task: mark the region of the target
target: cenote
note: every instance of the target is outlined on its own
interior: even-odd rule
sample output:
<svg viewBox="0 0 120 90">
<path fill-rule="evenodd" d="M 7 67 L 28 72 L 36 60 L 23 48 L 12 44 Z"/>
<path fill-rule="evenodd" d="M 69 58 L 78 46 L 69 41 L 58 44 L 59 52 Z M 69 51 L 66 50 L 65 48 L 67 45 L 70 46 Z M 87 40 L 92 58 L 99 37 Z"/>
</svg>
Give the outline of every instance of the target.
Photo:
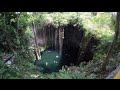
<svg viewBox="0 0 120 90">
<path fill-rule="evenodd" d="M 35 61 L 35 65 L 39 67 L 40 72 L 44 73 L 48 73 L 57 72 L 65 65 L 70 66 L 71 64 L 78 65 L 82 62 L 84 61 L 89 62 L 91 60 L 92 60 L 94 52 L 93 53 L 94 49 L 93 45 L 94 46 L 99 44 L 97 43 L 99 43 L 97 39 L 91 36 L 92 37 L 86 37 L 85 35 L 85 31 L 82 27 L 74 26 L 74 24 L 71 24 L 71 23 L 66 26 L 62 26 L 58 28 L 56 28 L 52 25 L 47 25 L 40 29 L 36 29 L 37 31 L 37 36 L 36 34 L 37 40 L 36 39 L 38 46 L 42 47 L 46 46 L 50 46 L 49 47 L 45 49 L 45 50 L 41 52 L 41 60 L 37 60 Z"/>
</svg>

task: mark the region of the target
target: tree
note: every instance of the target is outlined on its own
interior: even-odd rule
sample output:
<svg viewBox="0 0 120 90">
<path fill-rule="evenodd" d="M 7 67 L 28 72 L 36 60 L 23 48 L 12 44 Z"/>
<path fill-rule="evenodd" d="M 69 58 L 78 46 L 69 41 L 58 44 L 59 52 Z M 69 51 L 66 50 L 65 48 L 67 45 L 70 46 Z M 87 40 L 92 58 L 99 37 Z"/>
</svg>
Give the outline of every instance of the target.
<svg viewBox="0 0 120 90">
<path fill-rule="evenodd" d="M 2 50 L 4 52 L 11 52 L 13 47 L 16 45 L 17 47 L 16 43 L 17 39 L 16 32 L 16 16 L 17 16 L 16 12 L 1 12 L 0 15 L 0 50 Z"/>
<path fill-rule="evenodd" d="M 34 35 L 34 52 L 36 59 L 36 60 L 40 60 L 41 59 L 40 50 L 38 49 L 38 45 L 37 40 L 36 31 L 34 21 L 32 24 L 33 30 L 32 28 Z"/>
<path fill-rule="evenodd" d="M 114 35 L 113 42 L 112 42 L 107 54 L 107 55 L 102 65 L 102 72 L 105 72 L 106 70 L 106 66 L 107 66 L 109 62 L 109 58 L 111 57 L 112 53 L 113 50 L 118 38 L 119 34 L 119 30 L 120 18 L 120 12 L 117 12 L 116 23 L 116 29 L 115 27 L 116 30 Z"/>
</svg>

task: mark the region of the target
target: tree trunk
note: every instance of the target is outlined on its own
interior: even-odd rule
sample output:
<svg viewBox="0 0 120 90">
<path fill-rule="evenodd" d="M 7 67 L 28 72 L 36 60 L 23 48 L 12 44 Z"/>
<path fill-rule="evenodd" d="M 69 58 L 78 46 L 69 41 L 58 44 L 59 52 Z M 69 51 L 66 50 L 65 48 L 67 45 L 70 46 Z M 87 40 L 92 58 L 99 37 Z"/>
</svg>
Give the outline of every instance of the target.
<svg viewBox="0 0 120 90">
<path fill-rule="evenodd" d="M 40 54 L 37 43 L 36 33 L 35 28 L 35 24 L 33 23 L 32 22 L 34 36 L 34 50 L 35 56 L 37 61 L 38 60 L 41 58 Z"/>
<path fill-rule="evenodd" d="M 17 33 L 19 29 L 19 20 L 21 13 L 17 13 Z"/>
<path fill-rule="evenodd" d="M 4 30 L 8 29 L 5 27 L 7 26 L 6 23 L 6 14 L 4 14 Z"/>
<path fill-rule="evenodd" d="M 54 49 L 54 31 L 52 25 L 50 25 L 51 35 L 51 41 L 52 49 Z"/>
<path fill-rule="evenodd" d="M 102 72 L 105 72 L 106 70 L 106 66 L 107 66 L 109 62 L 109 58 L 111 57 L 112 53 L 113 50 L 117 40 L 119 33 L 119 28 L 120 16 L 120 12 L 117 12 L 116 25 L 116 29 L 113 41 L 109 49 L 106 57 L 102 65 Z"/>
<path fill-rule="evenodd" d="M 42 29 L 44 42 L 44 46 L 46 49 L 46 27 Z"/>
<path fill-rule="evenodd" d="M 59 27 L 58 31 L 59 29 L 58 33 L 59 31 L 59 50 L 60 56 L 62 54 L 62 50 L 63 42 L 64 32 L 63 34 L 64 29 L 61 27 Z"/>
<path fill-rule="evenodd" d="M 58 34 L 57 31 L 59 30 L 55 30 L 55 49 L 57 52 L 57 38 Z"/>
</svg>

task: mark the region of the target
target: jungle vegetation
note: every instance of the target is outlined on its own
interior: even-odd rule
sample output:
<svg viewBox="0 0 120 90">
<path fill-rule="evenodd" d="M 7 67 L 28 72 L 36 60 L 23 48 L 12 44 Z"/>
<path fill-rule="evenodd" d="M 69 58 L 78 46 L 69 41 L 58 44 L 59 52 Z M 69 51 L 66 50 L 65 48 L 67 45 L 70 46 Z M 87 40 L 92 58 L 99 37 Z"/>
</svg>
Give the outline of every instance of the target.
<svg viewBox="0 0 120 90">
<path fill-rule="evenodd" d="M 0 79 L 105 79 L 111 72 L 115 70 L 118 65 L 119 67 L 120 61 L 120 40 L 119 42 L 120 36 L 119 32 L 120 18 L 120 12 L 0 12 Z"/>
</svg>

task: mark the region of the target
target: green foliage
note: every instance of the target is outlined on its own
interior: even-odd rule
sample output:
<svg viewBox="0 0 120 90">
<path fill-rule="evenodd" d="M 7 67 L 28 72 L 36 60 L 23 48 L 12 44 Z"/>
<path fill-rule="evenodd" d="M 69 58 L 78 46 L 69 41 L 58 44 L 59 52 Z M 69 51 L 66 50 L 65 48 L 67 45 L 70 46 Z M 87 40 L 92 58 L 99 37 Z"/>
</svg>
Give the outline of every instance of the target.
<svg viewBox="0 0 120 90">
<path fill-rule="evenodd" d="M 96 37 L 102 39 L 100 40 L 105 40 L 107 38 L 111 38 L 113 36 L 114 32 L 114 28 L 113 28 L 115 25 L 115 20 L 116 19 L 112 18 L 112 13 L 106 12 L 97 12 L 96 11 L 97 15 L 92 15 L 92 13 L 90 12 L 59 12 L 47 13 L 43 12 L 45 13 L 38 13 L 34 14 L 33 18 L 34 17 L 33 21 L 34 20 L 38 25 L 38 23 L 42 25 L 51 23 L 57 27 L 60 26 L 66 25 L 70 23 L 74 23 L 76 26 L 76 24 L 82 26 L 83 24 L 83 26 L 86 30 L 86 34 L 87 36 L 89 32 L 90 33 L 96 36 Z"/>
<path fill-rule="evenodd" d="M 16 22 L 17 22 L 16 18 L 17 20 L 16 16 L 17 18 L 17 13 L 15 12 L 1 12 L 0 15 L 0 29 L 4 29 L 9 26 L 9 27 L 12 26 L 14 28 L 18 27 L 17 26 Z"/>
<path fill-rule="evenodd" d="M 0 79 L 9 79 L 13 77 L 16 78 L 18 77 L 16 70 L 10 67 L 9 67 L 3 63 L 3 60 L 0 60 Z"/>
<path fill-rule="evenodd" d="M 64 66 L 66 67 L 64 67 L 58 72 L 54 72 L 50 74 L 40 74 L 38 77 L 38 78 L 43 79 L 93 79 L 94 77 L 88 75 L 84 72 L 81 72 L 79 67 L 74 66 L 68 67 Z M 79 69 L 79 70 L 78 71 L 78 69 Z"/>
<path fill-rule="evenodd" d="M 19 44 L 15 47 L 17 47 L 17 52 L 16 50 L 17 55 L 16 59 L 18 60 L 16 60 L 17 64 L 21 64 L 26 65 L 26 62 L 32 62 L 33 64 L 34 58 L 31 46 L 31 39 L 32 39 L 30 35 L 30 33 L 27 33 L 27 32 L 23 34 L 19 34 L 18 38 L 19 36 Z"/>
<path fill-rule="evenodd" d="M 27 12 L 21 12 L 19 18 L 19 28 L 25 29 L 29 26 L 31 26 L 32 22 L 31 24 L 32 20 L 34 20 L 32 14 L 33 13 Z"/>
<path fill-rule="evenodd" d="M 102 61 L 106 56 L 106 54 L 110 45 L 112 41 L 115 29 L 115 17 L 112 17 L 112 14 L 108 12 L 97 12 L 93 16 L 93 13 L 89 12 L 55 12 L 51 13 L 45 12 L 22 12 L 18 13 L 14 12 L 1 12 L 0 15 L 0 78 L 7 79 L 21 79 L 19 78 L 31 79 L 35 78 L 42 79 L 86 79 L 101 78 L 100 66 L 101 66 Z M 33 21 L 34 22 L 40 25 L 40 27 L 47 24 L 53 24 L 55 27 L 62 26 L 66 25 L 70 23 L 74 23 L 74 25 L 82 26 L 84 27 L 86 32 L 86 36 L 90 35 L 94 35 L 95 37 L 100 39 L 101 43 L 96 47 L 96 51 L 93 60 L 87 64 L 81 63 L 80 66 L 63 67 L 59 72 L 55 72 L 50 74 L 43 74 L 39 73 L 39 69 L 33 65 L 33 63 L 35 59 L 32 52 L 32 44 L 31 42 L 33 37 L 32 28 L 31 26 Z M 8 66 L 4 64 L 2 59 L 3 53 L 14 53 L 12 52 L 16 53 L 16 55 L 15 64 L 8 67 Z M 106 69 L 110 72 L 111 71 L 120 63 L 119 60 L 110 60 L 109 64 Z M 119 54 L 120 45 L 119 41 L 118 41 L 115 47 L 115 51 L 113 52 L 114 56 Z M 17 29 L 17 17 L 19 13 L 19 29 L 21 29 L 20 33 Z"/>
<path fill-rule="evenodd" d="M 28 24 L 29 26 L 29 22 L 28 18 L 29 18 L 27 13 L 20 13 L 21 17 L 20 15 L 19 26 L 20 30 L 18 32 L 17 27 L 17 14 L 16 12 L 12 13 L 8 12 L 9 13 L 5 12 L 0 14 L 1 16 L 0 20 L 2 20 L 0 29 L 0 50 L 1 54 L 0 56 L 2 60 L 2 53 L 15 53 L 16 56 L 15 61 L 15 65 L 16 66 L 12 65 L 9 67 L 7 67 L 7 70 L 4 66 L 4 63 L 0 65 L 3 65 L 3 68 L 2 67 L 1 70 L 3 69 L 3 70 L 0 75 L 4 75 L 4 78 L 9 78 L 13 76 L 13 77 L 19 77 L 19 74 L 22 76 L 19 71 L 19 70 L 16 69 L 16 67 L 19 68 L 36 68 L 32 65 L 34 60 L 34 59 L 31 46 L 32 37 L 32 33 L 30 32 L 33 32 L 29 29 Z M 20 71 L 22 71 L 21 69 Z M 16 75 L 17 73 L 18 75 Z M 13 75 L 12 74 L 13 72 Z"/>
<path fill-rule="evenodd" d="M 34 19 L 32 19 L 36 22 L 35 23 L 42 25 L 50 24 L 50 23 L 57 27 L 59 26 L 66 25 L 71 22 L 73 23 L 77 23 L 75 24 L 80 23 L 81 23 L 81 19 L 79 18 L 79 14 L 75 12 L 70 13 L 72 12 L 61 12 L 63 13 L 59 12 L 47 13 L 43 12 L 45 13 L 40 13 L 34 14 L 33 12 L 34 17 L 33 15 Z"/>
<path fill-rule="evenodd" d="M 82 21 L 84 28 L 86 28 L 88 33 L 90 33 L 95 35 L 102 40 L 106 39 L 108 36 L 108 38 L 112 36 L 113 36 L 114 32 L 115 31 L 111 30 L 112 23 L 111 22 L 111 16 L 112 14 L 111 13 L 107 13 L 103 12 L 101 13 L 100 12 L 95 16 L 89 15 L 88 16 L 86 12 L 85 14 L 81 15 Z"/>
</svg>

